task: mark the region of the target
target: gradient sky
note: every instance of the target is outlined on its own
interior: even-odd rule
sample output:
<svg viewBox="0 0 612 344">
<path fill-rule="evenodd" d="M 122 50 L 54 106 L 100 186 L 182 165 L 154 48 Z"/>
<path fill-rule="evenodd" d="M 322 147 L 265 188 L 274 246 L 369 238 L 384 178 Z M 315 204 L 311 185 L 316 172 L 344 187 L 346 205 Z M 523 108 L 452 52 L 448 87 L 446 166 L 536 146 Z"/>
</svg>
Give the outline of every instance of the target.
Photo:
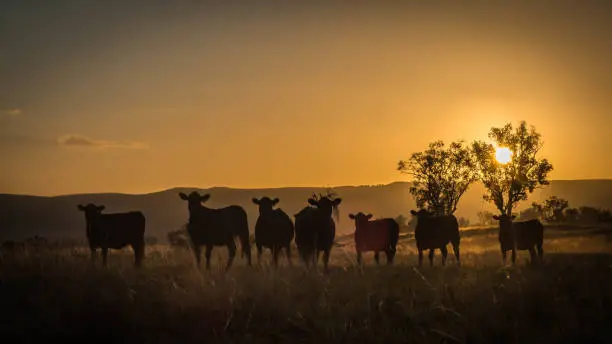
<svg viewBox="0 0 612 344">
<path fill-rule="evenodd" d="M 3 1 L 0 7 L 0 193 L 47 195 L 88 192 L 144 193 L 177 186 L 223 186 L 240 187 L 323 186 L 377 184 L 408 179 L 396 171 L 397 161 L 425 148 L 431 140 L 485 139 L 490 127 L 524 119 L 541 133 L 546 144 L 541 154 L 554 164 L 552 179 L 612 178 L 611 139 L 612 105 L 612 4 L 606 1 L 560 1 L 550 5 L 514 1 L 499 5 L 468 5 L 454 2 L 364 5 L 361 1 L 345 5 L 287 2 L 244 4 L 226 1 L 213 5 L 202 2 L 147 1 L 145 6 L 121 1 Z"/>
</svg>

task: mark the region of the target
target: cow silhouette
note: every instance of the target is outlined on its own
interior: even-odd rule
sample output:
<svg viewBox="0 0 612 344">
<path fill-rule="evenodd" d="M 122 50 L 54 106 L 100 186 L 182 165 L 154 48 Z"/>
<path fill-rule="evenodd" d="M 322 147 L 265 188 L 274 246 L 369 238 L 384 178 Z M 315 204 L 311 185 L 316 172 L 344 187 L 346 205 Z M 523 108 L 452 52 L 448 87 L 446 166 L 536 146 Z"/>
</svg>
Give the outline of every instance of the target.
<svg viewBox="0 0 612 344">
<path fill-rule="evenodd" d="M 538 256 L 541 263 L 543 259 L 543 231 L 544 227 L 540 221 L 536 219 L 518 222 L 513 222 L 516 216 L 501 215 L 492 217 L 499 222 L 500 229 L 498 237 L 504 266 L 507 258 L 507 251 L 511 251 L 512 264 L 516 264 L 516 250 L 528 250 L 530 254 L 532 264 L 535 264 Z M 537 249 L 537 258 L 536 256 L 536 248 Z"/>
<path fill-rule="evenodd" d="M 379 254 L 381 251 L 386 253 L 387 261 L 387 265 L 392 264 L 396 253 L 396 248 L 399 238 L 399 226 L 397 222 L 390 218 L 386 218 L 371 220 L 373 214 L 367 214 L 360 212 L 356 214 L 349 214 L 349 218 L 355 221 L 355 231 L 354 238 L 358 264 L 361 264 L 362 256 L 363 252 L 373 251 L 376 263 L 379 264 Z"/>
<path fill-rule="evenodd" d="M 279 202 L 278 198 L 272 199 L 268 197 L 262 197 L 261 199 L 253 198 L 252 200 L 254 204 L 258 205 L 259 209 L 259 215 L 255 227 L 255 242 L 258 254 L 258 262 L 260 261 L 263 248 L 269 248 L 272 252 L 274 265 L 278 265 L 278 255 L 284 247 L 288 263 L 291 264 L 291 242 L 294 237 L 294 226 L 290 217 L 280 208 L 273 209 Z"/>
<path fill-rule="evenodd" d="M 85 212 L 86 226 L 86 233 L 91 253 L 91 260 L 95 261 L 97 253 L 97 249 L 100 248 L 102 253 L 103 267 L 107 264 L 108 249 L 121 249 L 127 246 L 131 246 L 134 252 L 135 258 L 135 266 L 141 266 L 145 253 L 145 244 L 144 237 L 146 220 L 142 212 L 136 211 L 117 213 L 101 214 L 105 207 L 90 203 L 86 205 L 78 205 L 78 210 Z"/>
<path fill-rule="evenodd" d="M 424 209 L 417 211 L 411 209 L 411 214 L 417 218 L 417 222 L 415 230 L 415 236 L 419 259 L 419 266 L 422 266 L 423 254 L 423 250 L 429 250 L 429 256 L 430 266 L 433 266 L 434 250 L 439 249 L 442 254 L 442 266 L 444 266 L 447 258 L 448 252 L 447 247 L 448 243 L 452 244 L 454 253 L 456 258 L 457 264 L 460 265 L 460 238 L 458 221 L 454 215 L 444 215 L 438 216 Z"/>
<path fill-rule="evenodd" d="M 210 259 L 212 252 L 214 246 L 225 246 L 228 248 L 229 256 L 226 266 L 226 271 L 232 266 L 236 253 L 235 237 L 241 241 L 242 257 L 246 256 L 248 265 L 251 266 L 251 249 L 249 235 L 247 215 L 244 209 L 240 206 L 236 205 L 232 205 L 217 209 L 205 207 L 203 203 L 209 200 L 210 194 L 200 195 L 196 190 L 187 195 L 183 193 L 179 193 L 180 198 L 188 203 L 189 218 L 187 226 L 187 231 L 191 240 L 197 264 L 199 266 L 201 259 L 201 247 L 205 246 L 206 269 L 210 270 Z"/>
</svg>

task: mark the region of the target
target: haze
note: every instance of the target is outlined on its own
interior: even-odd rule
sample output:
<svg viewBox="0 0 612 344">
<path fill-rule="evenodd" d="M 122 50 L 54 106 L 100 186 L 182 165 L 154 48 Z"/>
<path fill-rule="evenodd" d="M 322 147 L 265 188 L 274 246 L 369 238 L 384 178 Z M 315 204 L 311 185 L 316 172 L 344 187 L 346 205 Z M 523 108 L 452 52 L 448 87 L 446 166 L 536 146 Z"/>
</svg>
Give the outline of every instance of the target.
<svg viewBox="0 0 612 344">
<path fill-rule="evenodd" d="M 612 178 L 612 161 L 609 157 L 612 95 L 612 11 L 609 2 L 556 2 L 552 5 L 507 3 L 503 5 L 429 4 L 341 5 L 253 4 L 197 4 L 151 1 L 139 6 L 121 2 L 53 1 L 54 8 L 24 1 L 2 1 L 0 11 L 0 193 L 47 195 L 89 192 L 149 192 L 177 186 L 227 186 L 244 188 L 378 184 L 405 179 L 396 170 L 396 163 L 435 140 L 485 139 L 490 127 L 525 120 L 541 133 L 546 144 L 541 154 L 554 164 L 552 179 Z"/>
</svg>

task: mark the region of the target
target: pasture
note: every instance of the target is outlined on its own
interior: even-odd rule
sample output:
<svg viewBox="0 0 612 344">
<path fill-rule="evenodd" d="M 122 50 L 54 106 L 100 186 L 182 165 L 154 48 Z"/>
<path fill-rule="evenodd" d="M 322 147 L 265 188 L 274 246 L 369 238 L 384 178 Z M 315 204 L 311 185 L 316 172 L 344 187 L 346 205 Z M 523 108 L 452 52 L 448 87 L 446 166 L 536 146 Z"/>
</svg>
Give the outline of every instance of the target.
<svg viewBox="0 0 612 344">
<path fill-rule="evenodd" d="M 419 270 L 414 240 L 408 237 L 401 237 L 394 266 L 385 266 L 385 255 L 381 256 L 381 267 L 376 266 L 371 253 L 363 254 L 364 267 L 357 266 L 351 236 L 346 236 L 333 248 L 329 273 L 305 271 L 294 249 L 293 266 L 288 266 L 282 254 L 277 270 L 272 267 L 270 250 L 265 251 L 261 265 L 254 259 L 252 268 L 247 267 L 244 259 L 237 257 L 233 268 L 226 274 L 220 273 L 228 254 L 225 248 L 214 249 L 211 272 L 207 272 L 202 264 L 198 269 L 191 251 L 160 245 L 148 247 L 142 268 L 134 269 L 132 251 L 110 251 L 107 268 L 90 263 L 88 250 L 80 248 L 21 253 L 3 253 L 0 268 L 0 333 L 7 342 L 57 339 L 159 343 L 166 342 L 246 342 L 251 343 L 306 342 L 459 343 L 530 343 L 609 342 L 612 332 L 612 228 L 547 228 L 545 232 L 544 266 L 527 267 L 528 252 L 520 251 L 517 266 L 502 266 L 496 229 L 462 230 L 461 249 L 462 267 L 458 269 L 451 253 L 445 267 L 440 267 L 440 255 L 437 251 L 433 269 L 426 260 Z"/>
</svg>

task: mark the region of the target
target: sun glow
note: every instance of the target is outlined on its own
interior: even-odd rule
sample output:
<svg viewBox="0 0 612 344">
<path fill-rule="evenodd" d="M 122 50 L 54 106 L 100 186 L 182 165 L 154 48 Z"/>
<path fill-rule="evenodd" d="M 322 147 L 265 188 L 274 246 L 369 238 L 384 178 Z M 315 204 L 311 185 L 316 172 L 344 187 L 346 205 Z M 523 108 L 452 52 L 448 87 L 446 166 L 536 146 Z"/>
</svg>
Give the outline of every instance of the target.
<svg viewBox="0 0 612 344">
<path fill-rule="evenodd" d="M 506 164 L 510 162 L 512 158 L 512 152 L 510 149 L 503 147 L 499 147 L 501 148 L 496 148 L 496 152 L 495 157 L 498 162 L 502 164 Z"/>
</svg>

